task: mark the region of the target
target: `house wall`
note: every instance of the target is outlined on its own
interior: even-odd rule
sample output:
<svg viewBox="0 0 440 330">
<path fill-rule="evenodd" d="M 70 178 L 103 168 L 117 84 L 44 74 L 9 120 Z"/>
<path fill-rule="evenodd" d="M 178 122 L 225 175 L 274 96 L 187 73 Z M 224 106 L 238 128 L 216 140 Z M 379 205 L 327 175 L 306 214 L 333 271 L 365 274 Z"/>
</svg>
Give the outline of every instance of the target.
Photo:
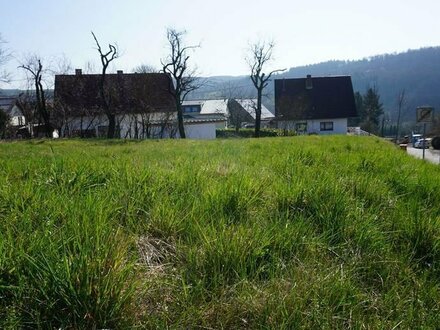
<svg viewBox="0 0 440 330">
<path fill-rule="evenodd" d="M 148 113 L 144 114 L 127 114 L 123 116 L 120 116 L 118 121 L 120 128 L 120 137 L 123 138 L 135 139 L 156 138 L 172 138 L 176 137 L 177 126 L 176 123 L 176 115 L 173 113 Z"/>
<path fill-rule="evenodd" d="M 289 121 L 278 121 L 278 128 L 283 129 L 296 130 L 296 123 L 302 123 L 307 122 L 307 129 L 306 134 L 318 134 L 322 135 L 343 134 L 347 134 L 347 118 L 338 118 L 336 119 L 318 119 L 302 121 L 303 120 Z M 329 131 L 320 131 L 320 122 L 333 122 L 333 130 Z"/>
<path fill-rule="evenodd" d="M 116 116 L 116 124 L 119 129 L 119 134 L 115 137 L 126 138 L 164 138 L 175 137 L 176 128 L 174 124 L 175 118 L 174 114 L 169 114 L 153 113 L 151 114 L 126 114 Z M 85 137 L 105 137 L 108 125 L 108 118 L 104 115 L 98 116 L 89 116 L 70 118 L 62 128 L 61 133 L 62 136 L 74 136 L 79 135 L 82 130 Z M 166 125 L 159 123 L 167 123 Z"/>
<path fill-rule="evenodd" d="M 13 116 L 10 118 L 10 122 L 11 126 L 22 126 L 26 124 L 25 117 L 23 116 Z"/>
<path fill-rule="evenodd" d="M 148 130 L 148 135 L 146 132 L 142 133 L 142 119 L 141 115 L 132 114 L 130 115 L 117 116 L 116 121 L 120 128 L 120 138 L 174 138 L 179 136 L 174 117 L 170 118 L 167 125 L 160 124 L 156 121 L 160 117 L 151 118 L 147 118 L 144 128 Z M 95 137 L 105 137 L 108 124 L 107 116 L 102 116 L 91 117 L 73 118 L 69 120 L 67 125 L 62 128 L 61 133 L 62 136 L 71 136 L 74 134 L 78 135 L 82 129 L 85 134 L 85 130 L 89 130 L 86 136 Z M 224 126 L 224 122 L 210 122 L 208 123 L 191 123 L 185 124 L 185 130 L 187 138 L 194 139 L 216 139 L 216 126 L 219 124 Z M 136 135 L 136 121 L 138 126 Z M 103 129 L 99 129 L 100 125 Z"/>
<path fill-rule="evenodd" d="M 66 123 L 61 129 L 61 136 L 68 137 L 78 135 L 78 132 L 84 131 L 88 130 L 91 134 L 93 132 L 94 136 L 98 136 L 98 126 L 108 126 L 108 122 L 107 117 L 101 115 L 99 116 L 88 116 L 69 118 Z"/>
<path fill-rule="evenodd" d="M 215 139 L 216 137 L 216 123 L 214 122 L 212 123 L 203 123 L 185 124 L 185 129 L 186 137 L 190 139 Z"/>
<path fill-rule="evenodd" d="M 9 114 L 10 118 L 10 125 L 13 126 L 22 126 L 26 124 L 26 122 L 25 118 L 22 113 L 20 109 L 17 105 L 14 105 L 9 111 L 5 111 Z"/>
</svg>

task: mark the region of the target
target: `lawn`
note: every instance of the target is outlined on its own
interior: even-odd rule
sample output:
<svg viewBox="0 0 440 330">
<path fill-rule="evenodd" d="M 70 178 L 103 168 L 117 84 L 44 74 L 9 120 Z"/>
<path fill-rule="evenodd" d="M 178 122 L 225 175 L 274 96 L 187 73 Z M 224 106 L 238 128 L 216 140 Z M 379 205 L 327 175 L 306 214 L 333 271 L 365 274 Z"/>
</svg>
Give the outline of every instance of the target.
<svg viewBox="0 0 440 330">
<path fill-rule="evenodd" d="M 252 328 L 275 329 L 318 328 L 389 329 L 440 328 L 440 167 L 412 158 L 391 144 L 372 137 L 311 137 L 298 137 L 203 141 L 177 140 L 161 141 L 71 140 L 0 143 L 0 328 L 196 328 L 211 329 Z"/>
</svg>

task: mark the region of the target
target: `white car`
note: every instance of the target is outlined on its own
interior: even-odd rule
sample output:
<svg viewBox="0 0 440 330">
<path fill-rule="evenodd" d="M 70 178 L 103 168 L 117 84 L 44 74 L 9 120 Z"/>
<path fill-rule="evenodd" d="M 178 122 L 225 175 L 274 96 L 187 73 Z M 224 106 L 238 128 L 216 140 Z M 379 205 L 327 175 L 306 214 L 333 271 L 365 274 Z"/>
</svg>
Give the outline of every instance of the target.
<svg viewBox="0 0 440 330">
<path fill-rule="evenodd" d="M 423 148 L 423 143 L 425 148 L 430 148 L 431 144 L 431 138 L 427 138 L 425 139 L 420 139 L 415 142 L 414 147 L 415 148 Z"/>
</svg>

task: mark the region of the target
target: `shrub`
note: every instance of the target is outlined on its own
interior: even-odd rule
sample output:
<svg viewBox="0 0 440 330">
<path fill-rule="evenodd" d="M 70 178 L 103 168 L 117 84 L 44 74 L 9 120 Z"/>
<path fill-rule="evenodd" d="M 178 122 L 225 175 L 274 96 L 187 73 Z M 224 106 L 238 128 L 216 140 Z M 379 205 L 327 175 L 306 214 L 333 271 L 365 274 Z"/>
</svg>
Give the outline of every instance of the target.
<svg viewBox="0 0 440 330">
<path fill-rule="evenodd" d="M 237 131 L 233 129 L 217 129 L 216 134 L 217 138 L 249 138 L 254 137 L 255 129 L 241 129 Z M 269 128 L 265 129 L 261 129 L 260 133 L 260 137 L 270 137 L 291 136 L 295 136 L 296 134 L 294 131 L 288 130 Z"/>
</svg>

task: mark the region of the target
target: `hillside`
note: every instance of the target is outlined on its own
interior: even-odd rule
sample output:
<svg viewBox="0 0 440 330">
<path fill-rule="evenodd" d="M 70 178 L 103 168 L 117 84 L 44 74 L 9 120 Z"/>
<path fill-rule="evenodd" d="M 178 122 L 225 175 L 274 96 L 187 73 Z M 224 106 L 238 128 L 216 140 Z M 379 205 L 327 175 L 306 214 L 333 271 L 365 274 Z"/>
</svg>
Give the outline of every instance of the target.
<svg viewBox="0 0 440 330">
<path fill-rule="evenodd" d="M 392 122 L 396 122 L 396 99 L 400 90 L 405 88 L 408 102 L 402 117 L 404 122 L 415 122 L 415 107 L 428 104 L 440 110 L 440 46 L 409 51 L 404 53 L 380 55 L 355 61 L 332 61 L 289 69 L 287 72 L 277 75 L 274 79 L 304 77 L 308 74 L 315 76 L 340 75 L 351 75 L 355 91 L 365 92 L 368 86 L 377 85 L 386 111 Z M 245 77 L 241 77 L 238 81 L 236 77 L 210 77 L 206 87 L 197 93 L 196 97 L 212 97 L 224 85 L 230 82 L 243 87 L 243 93 L 248 94 L 252 92 L 251 82 Z M 270 98 L 265 102 L 273 111 L 273 104 L 271 99 L 273 92 L 273 83 L 266 87 Z"/>
<path fill-rule="evenodd" d="M 255 328 L 298 329 L 394 329 L 440 329 L 440 167 L 409 157 L 390 143 L 371 137 L 302 137 L 200 141 L 181 140 L 153 141 L 93 140 L 26 141 L 0 144 L 0 328 L 89 329 L 165 328 L 180 329 L 193 328 L 214 329 Z"/>
<path fill-rule="evenodd" d="M 304 67 L 294 68 L 282 75 L 283 77 L 304 76 L 308 73 L 315 75 L 336 75 L 347 74 L 351 75 L 355 91 L 365 92 L 368 85 L 377 84 L 385 109 L 391 116 L 391 120 L 396 120 L 396 102 L 399 91 L 405 87 L 407 94 L 407 108 L 402 119 L 407 121 L 415 119 L 415 107 L 428 104 L 440 109 L 440 47 L 408 51 L 407 53 L 381 55 L 358 61 L 333 61 Z"/>
</svg>

